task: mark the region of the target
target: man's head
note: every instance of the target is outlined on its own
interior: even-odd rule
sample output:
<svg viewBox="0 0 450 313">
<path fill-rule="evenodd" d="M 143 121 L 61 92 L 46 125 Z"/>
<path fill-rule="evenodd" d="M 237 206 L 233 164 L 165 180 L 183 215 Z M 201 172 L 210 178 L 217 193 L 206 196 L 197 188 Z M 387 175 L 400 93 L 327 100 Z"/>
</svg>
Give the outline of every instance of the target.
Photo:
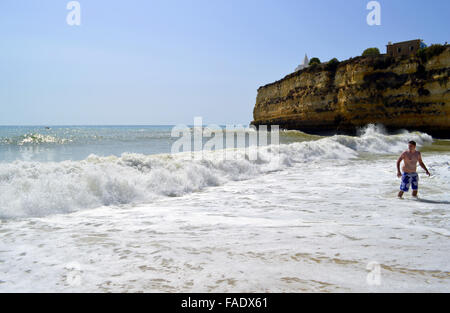
<svg viewBox="0 0 450 313">
<path fill-rule="evenodd" d="M 416 148 L 417 145 L 415 141 L 411 141 L 408 143 L 408 147 L 411 152 L 413 152 L 417 149 Z"/>
</svg>

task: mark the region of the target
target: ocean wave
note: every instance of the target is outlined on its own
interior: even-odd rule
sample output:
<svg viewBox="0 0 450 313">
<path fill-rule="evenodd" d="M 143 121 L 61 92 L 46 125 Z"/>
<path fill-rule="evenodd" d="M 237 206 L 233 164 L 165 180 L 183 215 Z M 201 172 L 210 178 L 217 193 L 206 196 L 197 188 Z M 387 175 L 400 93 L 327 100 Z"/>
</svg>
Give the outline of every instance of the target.
<svg viewBox="0 0 450 313">
<path fill-rule="evenodd" d="M 11 145 L 16 145 L 20 146 L 32 144 L 32 145 L 39 144 L 64 144 L 68 143 L 72 141 L 71 139 L 59 138 L 55 136 L 41 134 L 39 133 L 31 133 L 9 138 L 2 138 L 0 141 L 1 143 Z"/>
<path fill-rule="evenodd" d="M 433 138 L 428 134 L 417 132 L 411 132 L 404 130 L 398 134 L 394 135 L 388 135 L 383 126 L 370 124 L 360 130 L 360 135 L 355 137 L 353 136 L 340 136 L 328 137 L 327 139 L 338 142 L 343 145 L 359 152 L 365 152 L 379 154 L 386 154 L 397 153 L 406 150 L 408 142 L 412 140 L 416 142 L 419 147 L 433 143 Z"/>
<path fill-rule="evenodd" d="M 64 213 L 101 206 L 151 202 L 160 197 L 177 196 L 201 190 L 207 187 L 221 185 L 229 181 L 249 179 L 265 173 L 282 170 L 299 163 L 310 162 L 319 162 L 326 159 L 348 159 L 357 158 L 361 152 L 381 154 L 397 153 L 403 150 L 408 140 L 415 140 L 420 146 L 432 142 L 432 138 L 427 134 L 406 132 L 396 135 L 386 135 L 375 126 L 368 126 L 358 137 L 344 136 L 327 137 L 317 140 L 262 147 L 256 160 L 249 160 L 245 149 L 233 149 L 236 159 L 232 160 L 223 160 L 224 150 L 205 153 L 203 159 L 198 160 L 187 158 L 190 153 L 182 153 L 171 155 L 147 155 L 126 153 L 119 157 L 103 157 L 92 155 L 83 161 L 67 161 L 55 163 L 47 163 L 16 161 L 12 163 L 0 163 L 0 218 L 6 219 Z"/>
</svg>

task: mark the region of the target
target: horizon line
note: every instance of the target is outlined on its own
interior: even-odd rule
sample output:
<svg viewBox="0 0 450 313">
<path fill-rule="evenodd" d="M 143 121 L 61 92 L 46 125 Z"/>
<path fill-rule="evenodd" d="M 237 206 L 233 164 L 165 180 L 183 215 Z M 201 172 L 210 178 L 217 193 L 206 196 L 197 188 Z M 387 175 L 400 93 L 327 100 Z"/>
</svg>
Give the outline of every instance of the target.
<svg viewBox="0 0 450 313">
<path fill-rule="evenodd" d="M 190 126 L 195 124 L 183 123 L 179 123 L 175 124 L 0 124 L 0 127 L 56 127 L 65 127 L 74 126 L 79 127 L 84 126 L 82 127 L 91 126 L 134 126 L 138 127 L 151 126 L 174 126 L 182 124 Z M 202 123 L 206 125 L 210 124 L 214 124 L 222 126 L 231 125 L 250 125 L 250 122 L 242 123 L 217 123 L 211 122 L 213 123 Z"/>
</svg>

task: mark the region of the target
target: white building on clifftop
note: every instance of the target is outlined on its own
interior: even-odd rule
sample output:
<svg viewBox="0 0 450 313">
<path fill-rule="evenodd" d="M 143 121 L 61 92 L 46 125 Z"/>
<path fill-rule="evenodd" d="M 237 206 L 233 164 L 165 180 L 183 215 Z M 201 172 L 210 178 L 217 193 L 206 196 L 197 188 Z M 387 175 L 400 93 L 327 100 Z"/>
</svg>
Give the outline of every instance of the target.
<svg viewBox="0 0 450 313">
<path fill-rule="evenodd" d="M 296 73 L 298 71 L 306 68 L 309 67 L 309 60 L 307 56 L 307 54 L 305 54 L 305 57 L 302 64 L 299 65 L 295 70 Z"/>
</svg>

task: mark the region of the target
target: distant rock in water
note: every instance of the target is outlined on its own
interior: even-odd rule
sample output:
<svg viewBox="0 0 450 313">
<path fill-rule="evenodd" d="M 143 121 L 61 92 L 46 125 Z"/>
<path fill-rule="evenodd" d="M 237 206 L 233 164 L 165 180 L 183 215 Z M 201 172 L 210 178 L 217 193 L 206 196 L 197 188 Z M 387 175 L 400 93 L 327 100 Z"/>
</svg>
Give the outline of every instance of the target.
<svg viewBox="0 0 450 313">
<path fill-rule="evenodd" d="M 357 129 L 368 124 L 377 123 L 383 124 L 388 130 L 406 129 L 422 131 L 439 138 L 450 138 L 450 93 L 448 81 L 450 74 L 450 46 L 446 45 L 438 53 L 427 58 L 414 56 L 394 58 L 385 55 L 355 58 L 341 62 L 333 62 L 315 65 L 289 75 L 278 81 L 259 88 L 254 113 L 253 125 L 278 125 L 282 128 L 299 130 L 312 133 L 356 133 Z"/>
</svg>

